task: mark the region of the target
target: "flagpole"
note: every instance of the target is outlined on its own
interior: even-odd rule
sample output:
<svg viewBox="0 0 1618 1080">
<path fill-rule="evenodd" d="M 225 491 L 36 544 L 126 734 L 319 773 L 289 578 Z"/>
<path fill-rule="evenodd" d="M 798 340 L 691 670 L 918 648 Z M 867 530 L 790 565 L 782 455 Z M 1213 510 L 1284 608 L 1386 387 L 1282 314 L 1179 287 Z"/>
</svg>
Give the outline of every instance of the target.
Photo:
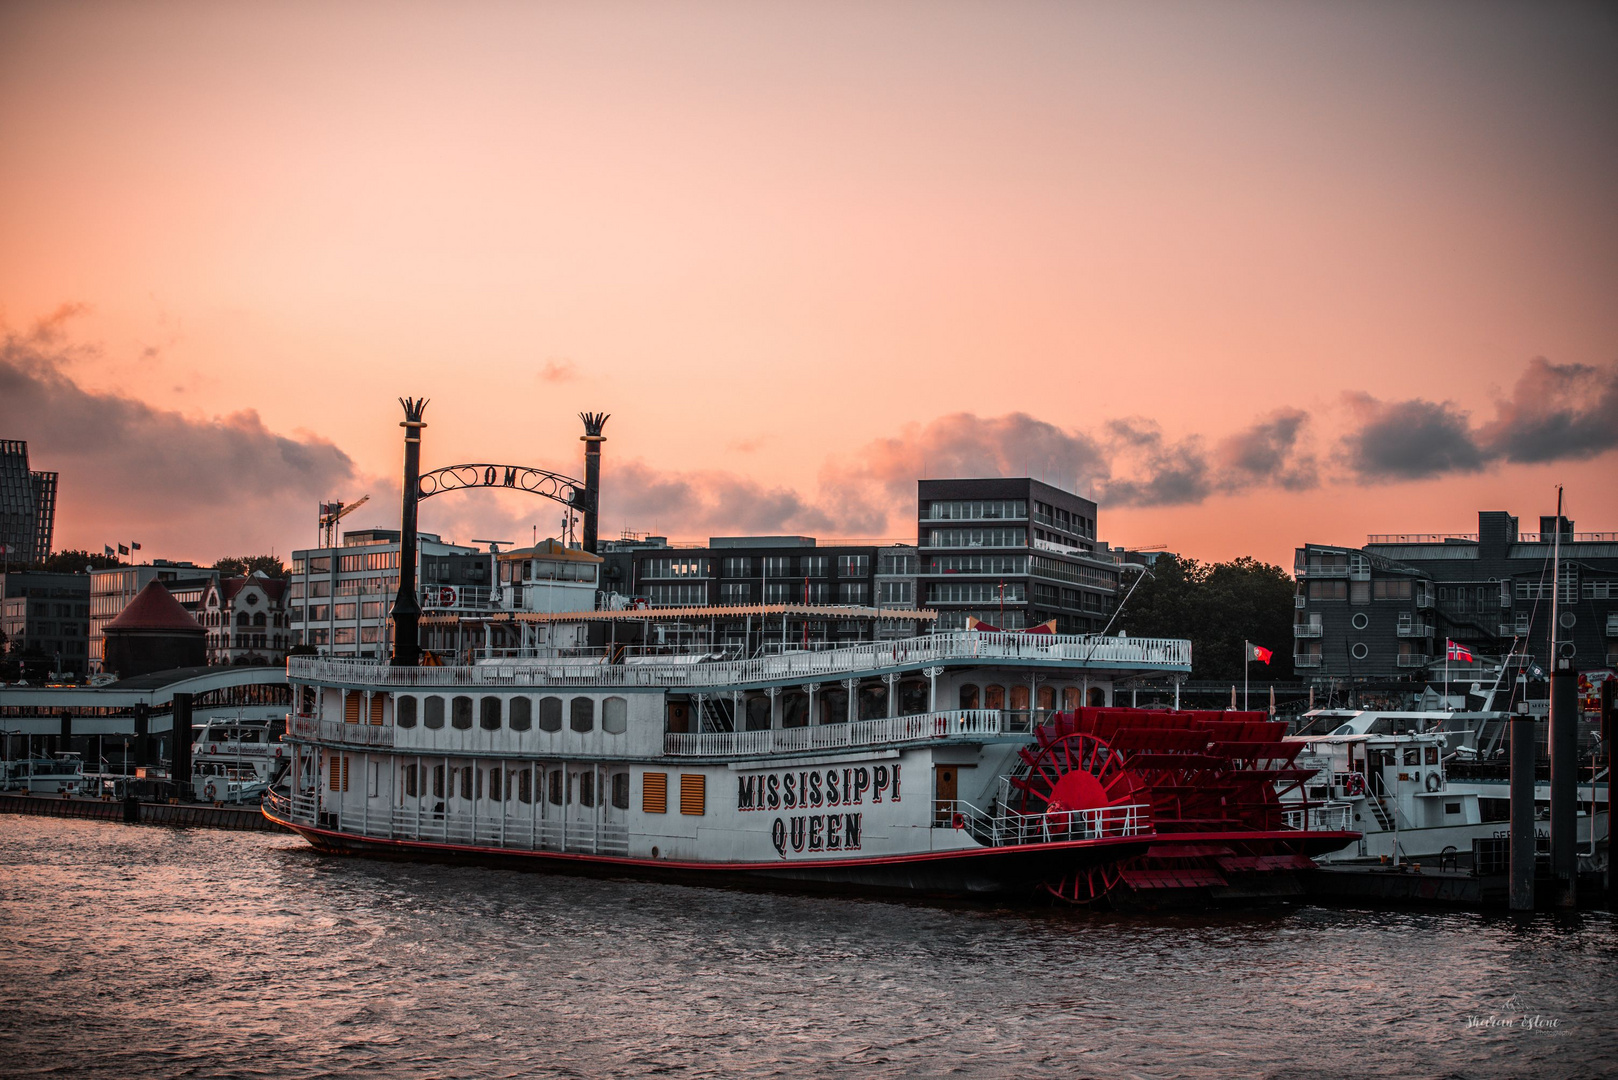
<svg viewBox="0 0 1618 1080">
<path fill-rule="evenodd" d="M 1249 702 L 1248 697 L 1248 675 L 1249 665 L 1252 653 L 1251 643 L 1244 640 L 1244 677 L 1243 700 L 1243 711 L 1248 711 Z"/>
<path fill-rule="evenodd" d="M 1449 707 L 1448 701 L 1450 680 L 1449 671 L 1449 664 L 1452 651 L 1450 639 L 1446 638 L 1446 655 L 1444 685 L 1444 700 L 1442 708 L 1447 711 Z"/>
</svg>

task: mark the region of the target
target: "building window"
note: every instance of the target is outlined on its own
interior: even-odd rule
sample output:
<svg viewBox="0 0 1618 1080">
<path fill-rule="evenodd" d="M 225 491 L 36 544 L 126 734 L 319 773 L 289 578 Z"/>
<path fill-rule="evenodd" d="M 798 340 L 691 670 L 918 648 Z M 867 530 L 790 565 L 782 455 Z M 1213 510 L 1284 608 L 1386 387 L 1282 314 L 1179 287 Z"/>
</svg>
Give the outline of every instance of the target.
<svg viewBox="0 0 1618 1080">
<path fill-rule="evenodd" d="M 723 577 L 747 577 L 752 575 L 752 559 L 748 557 L 726 557 L 723 561 Z"/>
<path fill-rule="evenodd" d="M 471 696 L 455 696 L 452 701 L 451 723 L 454 728 L 468 731 L 472 726 L 472 719 L 473 713 L 472 700 Z"/>
<path fill-rule="evenodd" d="M 841 582 L 838 586 L 838 599 L 840 603 L 850 605 L 865 605 L 869 603 L 869 585 L 863 582 Z"/>
<path fill-rule="evenodd" d="M 720 603 L 725 604 L 746 604 L 751 602 L 752 585 L 748 582 L 725 582 L 720 585 Z"/>
<path fill-rule="evenodd" d="M 959 500 L 955 501 L 934 501 L 930 504 L 928 518 L 932 520 L 968 520 L 1025 519 L 1027 515 L 1027 503 L 1022 500 Z"/>
<path fill-rule="evenodd" d="M 510 703 L 508 723 L 512 731 L 525 732 L 530 730 L 532 721 L 532 703 L 529 697 L 515 697 Z"/>
<path fill-rule="evenodd" d="M 581 733 L 593 730 L 594 724 L 594 699 L 587 697 L 573 697 L 570 707 L 570 727 L 572 731 Z"/>
<path fill-rule="evenodd" d="M 655 558 L 643 560 L 641 564 L 640 575 L 642 579 L 690 578 L 707 576 L 708 560 L 688 557 L 676 557 L 672 558 Z"/>
<path fill-rule="evenodd" d="M 944 548 L 991 547 L 1027 547 L 1026 533 L 1020 529 L 1002 529 L 984 528 L 980 529 L 933 529 L 929 531 L 929 546 Z"/>
<path fill-rule="evenodd" d="M 771 604 L 783 604 L 792 602 L 794 598 L 793 592 L 794 586 L 792 582 L 769 582 L 765 584 L 764 597 L 765 602 Z"/>
<path fill-rule="evenodd" d="M 1354 604 L 1365 604 L 1370 602 L 1371 596 L 1371 583 L 1367 581 L 1352 581 L 1350 585 L 1349 596 L 1350 602 Z"/>
<path fill-rule="evenodd" d="M 907 605 L 913 603 L 913 583 L 908 581 L 886 581 L 880 583 L 879 596 L 879 603 L 886 605 Z"/>
<path fill-rule="evenodd" d="M 764 569 L 763 573 L 765 578 L 786 577 L 792 576 L 792 561 L 790 556 L 766 556 L 763 560 Z"/>
<path fill-rule="evenodd" d="M 602 726 L 604 731 L 611 734 L 623 734 L 627 728 L 627 700 L 622 697 L 613 696 L 604 699 L 602 709 Z"/>
<path fill-rule="evenodd" d="M 1396 599 L 1409 600 L 1412 595 L 1412 583 L 1410 579 L 1395 579 L 1378 577 L 1373 582 L 1373 599 Z"/>
<path fill-rule="evenodd" d="M 1310 581 L 1308 595 L 1311 600 L 1334 599 L 1339 600 L 1346 599 L 1348 594 L 1346 581 L 1338 580 L 1334 581 Z"/>
<path fill-rule="evenodd" d="M 1002 601 L 1008 603 L 1020 603 L 1025 601 L 1026 595 L 1023 583 L 941 583 L 928 585 L 928 603 L 994 603 Z"/>
<path fill-rule="evenodd" d="M 356 635 L 354 626 L 341 626 L 333 629 L 332 640 L 334 645 L 353 645 L 356 641 Z"/>
<path fill-rule="evenodd" d="M 908 576 L 916 574 L 917 562 L 917 556 L 912 553 L 903 553 L 899 554 L 884 554 L 880 556 L 878 574 L 886 576 Z"/>
<path fill-rule="evenodd" d="M 655 607 L 671 607 L 704 606 L 707 602 L 707 587 L 704 582 L 677 584 L 654 584 L 647 587 L 646 593 L 649 603 Z"/>
<path fill-rule="evenodd" d="M 562 727 L 562 700 L 558 697 L 543 697 L 539 703 L 538 727 L 542 730 L 548 732 L 559 732 Z"/>
<path fill-rule="evenodd" d="M 483 696 L 480 701 L 480 725 L 482 729 L 491 731 L 499 730 L 501 723 L 501 700 L 496 696 Z"/>
<path fill-rule="evenodd" d="M 846 555 L 838 556 L 838 573 L 839 578 L 862 577 L 869 576 L 869 555 Z"/>
</svg>

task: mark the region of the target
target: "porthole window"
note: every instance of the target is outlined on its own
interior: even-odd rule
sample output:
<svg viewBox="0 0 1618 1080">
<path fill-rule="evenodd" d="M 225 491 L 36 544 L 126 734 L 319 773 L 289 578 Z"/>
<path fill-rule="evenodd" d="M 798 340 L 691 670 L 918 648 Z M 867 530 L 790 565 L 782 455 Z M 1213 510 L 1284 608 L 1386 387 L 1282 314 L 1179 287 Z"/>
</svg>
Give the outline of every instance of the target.
<svg viewBox="0 0 1618 1080">
<path fill-rule="evenodd" d="M 435 730 L 444 728 L 445 718 L 444 698 L 438 696 L 430 696 L 425 699 L 423 724 L 426 728 Z"/>
<path fill-rule="evenodd" d="M 1352 617 L 1351 621 L 1354 628 L 1362 630 L 1368 626 L 1368 616 L 1362 612 L 1357 612 Z"/>
<path fill-rule="evenodd" d="M 509 726 L 513 731 L 524 732 L 530 730 L 532 722 L 532 700 L 527 697 L 515 697 L 510 703 L 508 721 Z"/>
<path fill-rule="evenodd" d="M 1364 642 L 1355 642 L 1351 649 L 1351 654 L 1354 659 L 1361 660 L 1365 659 L 1368 655 L 1368 648 Z"/>
<path fill-rule="evenodd" d="M 570 728 L 575 732 L 590 732 L 594 726 L 594 699 L 587 697 L 576 697 L 571 701 L 570 712 Z"/>
<path fill-rule="evenodd" d="M 499 697 L 490 695 L 482 697 L 479 704 L 480 716 L 480 727 L 485 730 L 493 731 L 499 729 L 501 724 L 501 703 Z"/>
<path fill-rule="evenodd" d="M 417 699 L 409 696 L 396 697 L 395 706 L 395 718 L 396 726 L 403 728 L 414 728 L 417 723 Z"/>
<path fill-rule="evenodd" d="M 538 725 L 541 730 L 549 732 L 557 732 L 561 730 L 562 724 L 562 703 L 559 697 L 545 697 L 539 701 L 539 710 Z"/>
<path fill-rule="evenodd" d="M 1575 613 L 1571 611 L 1562 611 L 1559 616 L 1559 623 L 1564 628 L 1571 628 L 1575 626 L 1577 622 L 1577 617 Z"/>
<path fill-rule="evenodd" d="M 604 699 L 602 707 L 602 726 L 604 731 L 613 734 L 623 734 L 627 728 L 627 699 L 615 696 Z"/>
<path fill-rule="evenodd" d="M 456 696 L 452 700 L 451 724 L 456 729 L 469 730 L 472 726 L 472 700 L 470 696 Z"/>
</svg>

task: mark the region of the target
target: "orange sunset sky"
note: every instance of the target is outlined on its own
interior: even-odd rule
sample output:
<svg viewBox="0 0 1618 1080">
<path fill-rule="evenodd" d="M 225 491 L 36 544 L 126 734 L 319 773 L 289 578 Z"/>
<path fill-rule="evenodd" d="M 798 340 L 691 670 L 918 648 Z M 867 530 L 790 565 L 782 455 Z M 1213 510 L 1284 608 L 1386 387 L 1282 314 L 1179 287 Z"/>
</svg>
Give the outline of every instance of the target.
<svg viewBox="0 0 1618 1080">
<path fill-rule="evenodd" d="M 140 540 L 145 556 L 198 559 L 310 545 L 318 500 L 373 496 L 349 525 L 398 527 L 399 395 L 429 396 L 424 464 L 497 460 L 581 474 L 578 410 L 607 410 L 602 535 L 635 528 L 685 540 L 762 531 L 914 539 L 917 477 L 1030 473 L 1099 498 L 1102 538 L 1221 559 L 1249 553 L 1287 566 L 1302 541 L 1361 543 L 1369 531 L 1472 531 L 1478 509 L 1550 513 L 1559 481 L 1580 529 L 1618 529 L 1618 12 L 1611 4 L 1377 3 L 36 3 L 8 0 L 0 20 L 0 437 L 28 439 L 34 468 L 62 472 L 57 548 Z M 422 527 L 452 536 L 525 540 L 557 531 L 553 503 L 487 495 L 447 495 L 424 505 Z"/>
</svg>

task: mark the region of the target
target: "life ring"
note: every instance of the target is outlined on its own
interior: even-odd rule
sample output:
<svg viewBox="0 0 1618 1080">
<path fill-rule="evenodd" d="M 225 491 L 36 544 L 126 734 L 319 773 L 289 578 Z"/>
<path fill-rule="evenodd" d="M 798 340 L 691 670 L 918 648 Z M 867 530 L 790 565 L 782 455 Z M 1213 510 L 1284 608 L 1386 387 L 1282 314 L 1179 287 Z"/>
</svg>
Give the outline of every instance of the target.
<svg viewBox="0 0 1618 1080">
<path fill-rule="evenodd" d="M 959 830 L 964 830 L 966 826 L 966 820 L 963 814 L 957 812 L 952 815 L 951 824 L 954 829 Z"/>
<path fill-rule="evenodd" d="M 1440 773 L 1436 771 L 1428 772 L 1425 784 L 1426 790 L 1430 793 L 1436 792 L 1442 788 L 1443 784 L 1443 779 Z"/>
<path fill-rule="evenodd" d="M 215 781 L 211 779 L 205 783 L 203 791 L 204 801 L 213 802 L 217 801 L 217 789 Z"/>
<path fill-rule="evenodd" d="M 1364 791 L 1364 778 L 1362 774 L 1356 772 L 1347 774 L 1344 784 L 1345 796 L 1354 797 L 1362 795 Z"/>
</svg>

